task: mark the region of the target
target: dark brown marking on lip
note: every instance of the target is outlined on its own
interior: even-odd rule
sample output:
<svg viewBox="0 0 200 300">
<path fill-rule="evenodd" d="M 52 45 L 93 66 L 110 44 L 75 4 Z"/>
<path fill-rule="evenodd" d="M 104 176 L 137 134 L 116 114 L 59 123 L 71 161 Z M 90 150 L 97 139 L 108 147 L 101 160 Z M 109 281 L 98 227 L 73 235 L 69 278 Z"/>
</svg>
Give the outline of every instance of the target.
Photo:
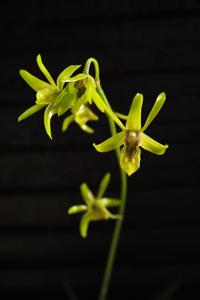
<svg viewBox="0 0 200 300">
<path fill-rule="evenodd" d="M 83 80 L 79 80 L 75 82 L 74 85 L 74 86 L 77 90 L 77 95 L 79 99 L 83 94 L 84 96 L 84 94 L 86 90 L 85 86 L 83 82 Z"/>
<path fill-rule="evenodd" d="M 125 138 L 125 139 L 126 153 L 129 159 L 135 158 L 133 157 L 135 156 L 137 151 L 137 147 L 139 146 L 140 138 L 139 133 L 137 132 L 133 132 L 127 131 Z"/>
</svg>

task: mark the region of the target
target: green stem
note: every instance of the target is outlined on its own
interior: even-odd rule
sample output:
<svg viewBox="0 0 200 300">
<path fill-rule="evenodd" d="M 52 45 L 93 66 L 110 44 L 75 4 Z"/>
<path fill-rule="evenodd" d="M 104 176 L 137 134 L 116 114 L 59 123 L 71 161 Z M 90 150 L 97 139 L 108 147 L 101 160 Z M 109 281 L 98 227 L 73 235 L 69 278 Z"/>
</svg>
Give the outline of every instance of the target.
<svg viewBox="0 0 200 300">
<path fill-rule="evenodd" d="M 122 218 L 117 220 L 115 226 L 111 243 L 108 256 L 103 278 L 102 284 L 99 296 L 99 300 L 106 300 L 109 288 L 111 278 L 115 259 L 119 242 L 122 227 L 124 212 L 125 212 L 127 193 L 127 177 L 124 171 L 120 167 L 120 150 L 118 147 L 116 150 L 116 154 L 120 171 L 121 185 L 121 203 L 119 209 L 119 214 L 121 214 Z M 90 64 L 93 63 L 95 68 L 95 79 L 97 87 L 97 91 L 101 97 L 104 102 L 111 107 L 104 92 L 101 86 L 99 78 L 99 69 L 98 62 L 93 58 L 89 58 L 86 63 L 84 71 L 85 73 L 89 73 Z M 108 118 L 110 129 L 112 135 L 116 134 L 116 128 L 115 124 L 113 120 L 109 115 Z"/>
<path fill-rule="evenodd" d="M 122 228 L 123 218 L 125 210 L 127 194 L 127 177 L 125 173 L 121 168 L 120 165 L 119 166 L 120 171 L 121 183 L 121 193 L 120 197 L 121 199 L 121 203 L 119 209 L 119 214 L 123 217 L 120 219 L 116 220 L 116 222 L 114 230 L 110 247 L 106 265 L 104 273 L 103 278 L 102 284 L 99 296 L 99 300 L 105 300 L 107 297 L 109 287 L 113 269 L 115 259 L 116 255 Z M 108 116 L 109 123 L 110 129 L 112 135 L 116 134 L 116 127 L 114 122 L 111 117 Z M 97 90 L 100 95 L 105 102 L 109 105 L 109 103 L 100 85 L 101 84 L 97 84 Z M 120 149 L 118 148 L 116 149 L 116 153 L 117 159 L 119 164 L 120 158 Z"/>
<path fill-rule="evenodd" d="M 93 63 L 95 68 L 95 81 L 98 82 L 99 82 L 99 65 L 96 59 L 94 58 L 89 58 L 86 62 L 84 69 L 84 73 L 89 74 L 89 70 L 90 70 L 91 63 Z"/>
</svg>

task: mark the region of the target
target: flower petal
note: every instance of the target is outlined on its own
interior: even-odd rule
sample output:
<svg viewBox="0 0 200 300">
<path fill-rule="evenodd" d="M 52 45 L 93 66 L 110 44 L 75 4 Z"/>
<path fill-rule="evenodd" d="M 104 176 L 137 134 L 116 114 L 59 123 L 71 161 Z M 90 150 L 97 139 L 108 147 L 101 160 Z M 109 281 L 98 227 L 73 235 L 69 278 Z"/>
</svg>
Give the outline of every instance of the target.
<svg viewBox="0 0 200 300">
<path fill-rule="evenodd" d="M 18 118 L 18 122 L 19 122 L 29 117 L 34 114 L 38 111 L 42 109 L 42 108 L 46 106 L 47 105 L 36 105 L 38 104 L 35 105 L 31 107 L 21 114 Z"/>
<path fill-rule="evenodd" d="M 64 78 L 69 79 L 69 78 L 77 69 L 81 67 L 81 65 L 71 65 L 69 66 L 62 71 L 59 75 L 57 79 L 57 86 L 60 90 L 62 89 L 64 84 L 63 80 Z"/>
<path fill-rule="evenodd" d="M 56 106 L 61 103 L 62 99 L 63 99 L 67 92 L 65 89 L 61 91 L 57 96 L 53 102 L 53 105 Z"/>
<path fill-rule="evenodd" d="M 63 132 L 67 130 L 69 126 L 74 120 L 74 116 L 73 115 L 69 115 L 71 116 L 66 117 L 63 122 L 62 126 L 62 130 Z"/>
<path fill-rule="evenodd" d="M 151 123 L 153 120 L 157 115 L 161 109 L 166 99 L 166 95 L 163 91 L 161 94 L 159 94 L 151 110 L 143 127 L 142 126 L 142 131 L 145 131 Z"/>
<path fill-rule="evenodd" d="M 68 209 L 68 214 L 75 214 L 81 212 L 83 212 L 87 210 L 87 206 L 85 205 L 75 205 L 71 207 Z"/>
<path fill-rule="evenodd" d="M 82 183 L 80 187 L 80 189 L 82 197 L 87 205 L 90 206 L 93 204 L 94 200 L 94 196 L 92 192 L 89 188 L 87 184 L 86 183 Z"/>
<path fill-rule="evenodd" d="M 123 145 L 126 133 L 126 131 L 121 131 L 110 138 L 101 143 L 97 145 L 94 142 L 93 145 L 98 152 L 107 152 L 115 149 Z"/>
<path fill-rule="evenodd" d="M 67 113 L 68 108 L 69 110 L 72 104 L 75 99 L 75 95 L 73 95 L 70 93 L 66 93 L 62 99 L 62 100 L 59 106 L 58 112 L 58 116 L 62 116 L 66 111 Z"/>
<path fill-rule="evenodd" d="M 100 96 L 97 92 L 95 88 L 96 87 L 93 87 L 92 96 L 92 98 L 95 104 L 100 111 L 103 112 L 105 111 L 105 104 Z"/>
<path fill-rule="evenodd" d="M 121 151 L 120 160 L 120 165 L 121 167 L 124 171 L 126 173 L 130 176 L 138 170 L 140 166 L 140 158 L 141 152 L 138 146 L 135 155 L 133 157 L 129 157 L 129 155 L 127 155 L 127 150 L 126 146 L 124 146 Z"/>
<path fill-rule="evenodd" d="M 97 194 L 97 198 L 100 199 L 102 198 L 107 188 L 111 178 L 111 174 L 110 173 L 106 173 L 102 180 L 101 180 L 98 190 Z"/>
<path fill-rule="evenodd" d="M 51 88 L 51 85 L 39 79 L 31 74 L 25 70 L 20 70 L 19 72 L 21 76 L 26 82 L 33 90 L 37 91 L 47 88 L 49 88 L 47 89 Z"/>
<path fill-rule="evenodd" d="M 113 198 L 109 198 L 105 197 L 107 198 L 102 198 L 101 201 L 105 207 L 116 207 L 120 205 L 121 203 L 122 202 L 118 199 Z"/>
<path fill-rule="evenodd" d="M 91 78 L 88 78 L 84 80 L 84 82 L 86 90 L 84 96 L 87 100 L 86 102 L 89 102 L 89 104 L 92 104 L 92 100 L 93 88 L 93 84 L 91 80 L 89 79 Z"/>
<path fill-rule="evenodd" d="M 69 78 L 68 76 L 64 76 L 62 80 L 63 83 L 68 82 L 73 82 L 77 81 L 82 80 L 88 77 L 88 75 L 83 73 L 79 73 L 81 74 L 78 74 L 74 76 Z"/>
<path fill-rule="evenodd" d="M 141 129 L 141 113 L 143 101 L 143 95 L 139 93 L 137 93 L 133 99 L 132 103 L 128 116 L 126 124 L 126 128 L 131 130 L 140 131 Z"/>
<path fill-rule="evenodd" d="M 92 213 L 86 212 L 81 219 L 80 224 L 80 233 L 83 238 L 86 238 L 87 236 L 87 235 L 89 224 L 91 220 L 91 214 Z"/>
<path fill-rule="evenodd" d="M 53 87 L 57 89 L 57 87 L 52 77 L 44 65 L 41 58 L 41 55 L 37 55 L 37 59 L 36 57 L 37 63 L 41 71 L 45 76 L 52 86 Z"/>
<path fill-rule="evenodd" d="M 75 113 L 77 121 L 79 124 L 83 124 L 89 121 L 97 121 L 99 119 L 97 115 L 95 114 L 94 113 L 88 106 L 83 104 L 83 105 L 80 106 L 78 111 Z"/>
<path fill-rule="evenodd" d="M 44 115 L 44 124 L 46 132 L 50 138 L 51 139 L 52 139 L 51 128 L 51 119 L 53 116 L 53 115 L 57 113 L 57 108 L 56 108 L 51 104 L 49 104 L 46 109 Z"/>
<path fill-rule="evenodd" d="M 89 121 L 94 121 L 98 120 L 98 116 L 93 113 L 86 105 L 82 105 L 78 108 L 80 109 L 76 112 L 74 110 L 73 113 L 75 118 L 75 122 L 79 125 L 82 130 L 86 132 L 91 134 L 94 133 L 94 130 L 86 124 Z"/>
<path fill-rule="evenodd" d="M 118 219 L 122 219 L 122 215 L 118 214 L 113 214 L 109 212 L 109 219 L 114 219 L 114 220 Z"/>
<path fill-rule="evenodd" d="M 143 133 L 141 133 L 140 136 L 140 146 L 146 150 L 155 154 L 160 155 L 164 154 L 166 150 L 168 147 L 168 145 L 163 145 L 151 138 L 147 135 Z"/>
<path fill-rule="evenodd" d="M 128 116 L 120 113 L 119 112 L 115 112 L 116 116 L 120 118 L 120 119 L 127 120 L 128 118 Z"/>
<path fill-rule="evenodd" d="M 78 124 L 82 130 L 86 132 L 86 133 L 93 134 L 94 133 L 94 129 L 85 124 L 82 125 Z"/>
</svg>

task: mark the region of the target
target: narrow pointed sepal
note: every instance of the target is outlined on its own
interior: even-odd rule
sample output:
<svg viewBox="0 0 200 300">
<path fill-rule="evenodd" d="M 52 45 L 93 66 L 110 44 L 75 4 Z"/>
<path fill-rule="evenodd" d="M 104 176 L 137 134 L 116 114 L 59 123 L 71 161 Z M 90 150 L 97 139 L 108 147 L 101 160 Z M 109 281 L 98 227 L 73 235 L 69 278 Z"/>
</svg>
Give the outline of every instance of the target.
<svg viewBox="0 0 200 300">
<path fill-rule="evenodd" d="M 128 116 L 120 113 L 119 112 L 115 112 L 115 115 L 119 118 L 123 120 L 127 120 L 128 118 Z"/>
<path fill-rule="evenodd" d="M 106 173 L 102 180 L 101 181 L 98 189 L 97 196 L 98 199 L 102 198 L 105 193 L 106 190 L 109 184 L 111 178 L 111 174 L 110 173 Z"/>
<path fill-rule="evenodd" d="M 116 207 L 120 206 L 121 202 L 119 199 L 112 198 L 108 198 L 106 197 L 101 199 L 102 204 L 106 207 Z"/>
<path fill-rule="evenodd" d="M 132 103 L 128 116 L 126 124 L 126 128 L 132 130 L 136 131 L 140 131 L 141 129 L 141 115 L 143 100 L 143 95 L 139 93 L 137 93 L 133 99 Z"/>
<path fill-rule="evenodd" d="M 18 118 L 18 122 L 19 122 L 29 117 L 34 114 L 40 110 L 44 107 L 46 106 L 44 105 L 39 105 L 37 104 L 31 107 L 21 114 Z"/>
<path fill-rule="evenodd" d="M 46 88 L 51 89 L 51 85 L 47 83 L 46 82 L 39 79 L 28 72 L 29 71 L 24 70 L 20 70 L 19 72 L 21 76 L 24 80 L 31 88 L 37 92 L 37 91 L 42 90 Z"/>
<path fill-rule="evenodd" d="M 166 99 L 166 94 L 163 92 L 159 94 L 151 110 L 143 127 L 142 126 L 142 131 L 145 131 L 149 126 L 153 120 L 157 115 L 161 109 Z"/>
<path fill-rule="evenodd" d="M 126 131 L 121 131 L 110 138 L 101 143 L 97 145 L 94 143 L 93 145 L 98 152 L 106 152 L 111 151 L 117 148 L 118 148 L 123 145 L 126 133 Z"/>
<path fill-rule="evenodd" d="M 93 204 L 94 200 L 94 196 L 92 192 L 89 188 L 87 184 L 86 183 L 82 183 L 80 187 L 80 190 L 82 197 L 87 205 L 90 206 Z"/>
<path fill-rule="evenodd" d="M 62 71 L 59 75 L 57 79 L 57 87 L 61 90 L 63 87 L 64 83 L 63 79 L 68 80 L 73 73 L 82 66 L 80 65 L 71 65 L 69 66 Z"/>
<path fill-rule="evenodd" d="M 88 76 L 87 74 L 81 73 L 79 74 L 78 74 L 72 77 L 68 77 L 67 75 L 67 77 L 63 77 L 62 80 L 63 83 L 68 82 L 74 82 L 82 80 L 87 78 Z"/>
<path fill-rule="evenodd" d="M 121 219 L 122 221 L 122 215 L 118 214 L 115 214 L 109 213 L 109 219 L 118 220 L 116 219 Z"/>
<path fill-rule="evenodd" d="M 67 117 L 66 117 L 63 122 L 62 127 L 62 131 L 65 132 L 68 128 L 70 124 L 74 121 L 74 117 L 75 116 L 71 115 Z"/>
<path fill-rule="evenodd" d="M 86 212 L 82 217 L 80 223 L 80 233 L 83 238 L 86 238 L 87 236 L 89 224 L 91 220 L 91 214 L 88 212 Z"/>
<path fill-rule="evenodd" d="M 81 125 L 79 125 L 81 129 L 85 132 L 89 134 L 93 134 L 94 133 L 94 129 L 89 126 L 85 124 Z"/>
<path fill-rule="evenodd" d="M 92 92 L 92 98 L 95 104 L 100 111 L 103 112 L 105 111 L 105 104 L 100 96 L 96 90 L 94 86 Z"/>
<path fill-rule="evenodd" d="M 85 205 L 75 205 L 71 207 L 68 209 L 68 214 L 74 214 L 82 212 L 85 212 L 87 210 L 87 206 Z"/>
<path fill-rule="evenodd" d="M 168 147 L 168 145 L 163 145 L 151 138 L 147 135 L 143 133 L 141 133 L 140 136 L 140 146 L 146 150 L 155 154 L 160 155 L 164 154 L 166 150 Z"/>
<path fill-rule="evenodd" d="M 51 104 L 49 104 L 45 110 L 44 117 L 44 124 L 46 132 L 50 138 L 51 139 L 52 139 L 51 126 L 51 120 L 54 114 L 55 115 L 57 113 L 57 109 Z"/>
<path fill-rule="evenodd" d="M 86 98 L 86 102 L 89 102 L 87 103 L 92 104 L 93 87 L 93 82 L 90 78 L 86 78 L 84 81 L 85 87 L 86 88 L 85 95 L 84 97 Z"/>
<path fill-rule="evenodd" d="M 126 146 L 124 146 L 121 151 L 120 158 L 120 165 L 121 167 L 128 176 L 129 174 L 129 176 L 136 172 L 139 169 L 140 165 L 140 160 L 141 152 L 139 147 L 136 148 L 136 151 L 134 155 L 130 156 L 130 154 L 126 152 L 128 151 Z"/>
<path fill-rule="evenodd" d="M 57 87 L 52 77 L 44 65 L 42 61 L 41 55 L 39 54 L 36 59 L 38 65 L 41 71 L 50 83 L 52 86 L 53 87 L 56 89 L 57 89 Z"/>
</svg>

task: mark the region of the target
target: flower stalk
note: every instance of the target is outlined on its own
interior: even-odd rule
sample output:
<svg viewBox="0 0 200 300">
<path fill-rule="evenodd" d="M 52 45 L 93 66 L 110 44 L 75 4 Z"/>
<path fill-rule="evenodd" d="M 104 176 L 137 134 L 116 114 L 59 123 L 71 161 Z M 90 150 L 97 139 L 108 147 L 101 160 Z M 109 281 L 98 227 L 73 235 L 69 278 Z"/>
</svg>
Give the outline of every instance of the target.
<svg viewBox="0 0 200 300">
<path fill-rule="evenodd" d="M 116 256 L 121 233 L 124 215 L 126 206 L 127 192 L 127 177 L 125 173 L 120 167 L 120 150 L 118 147 L 115 151 L 119 167 L 121 184 L 120 198 L 121 200 L 118 213 L 122 217 L 119 219 L 117 219 L 115 225 L 111 242 L 109 251 L 106 265 L 104 273 L 101 287 L 99 296 L 99 300 L 106 300 L 109 289 L 114 264 Z M 111 134 L 114 135 L 116 134 L 116 128 L 115 124 L 113 120 L 109 115 L 108 117 Z M 100 83 L 97 90 L 101 93 L 100 94 L 103 99 L 107 104 L 109 103 L 102 89 Z"/>
<path fill-rule="evenodd" d="M 120 238 L 125 210 L 126 205 L 127 193 L 127 177 L 124 171 L 120 167 L 120 150 L 117 146 L 115 150 L 120 172 L 121 187 L 120 198 L 120 204 L 118 214 L 121 215 L 121 218 L 117 219 L 115 225 L 111 242 L 109 251 L 105 268 L 101 287 L 98 300 L 106 300 L 109 289 L 109 287 L 113 270 L 114 263 Z M 99 75 L 99 66 L 97 60 L 93 58 L 89 58 L 86 62 L 84 72 L 89 72 L 90 66 L 93 62 L 95 69 L 95 79 L 97 87 L 97 91 L 101 97 L 105 104 L 111 108 L 110 104 L 101 86 Z M 110 115 L 108 115 L 108 119 L 111 133 L 112 136 L 116 135 L 117 132 L 115 123 Z"/>
</svg>

